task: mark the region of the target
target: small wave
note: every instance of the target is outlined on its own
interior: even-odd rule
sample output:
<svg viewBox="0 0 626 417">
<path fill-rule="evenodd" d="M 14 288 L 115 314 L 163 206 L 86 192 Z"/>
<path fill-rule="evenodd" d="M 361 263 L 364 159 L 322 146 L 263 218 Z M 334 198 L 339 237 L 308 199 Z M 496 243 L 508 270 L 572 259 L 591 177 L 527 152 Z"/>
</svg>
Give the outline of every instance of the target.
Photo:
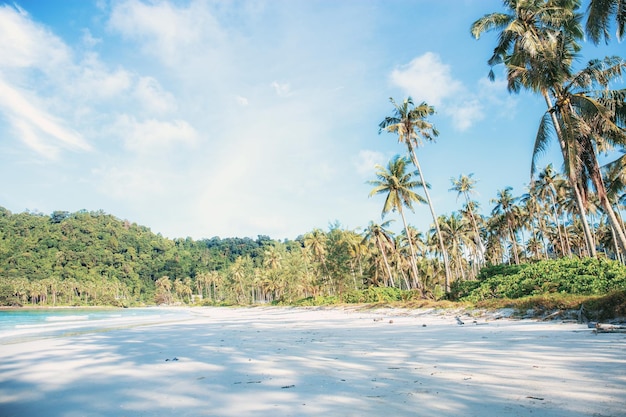
<svg viewBox="0 0 626 417">
<path fill-rule="evenodd" d="M 88 320 L 88 316 L 86 315 L 69 315 L 67 316 L 56 316 L 46 317 L 45 321 L 55 321 L 53 322 L 62 321 L 79 321 Z"/>
<path fill-rule="evenodd" d="M 48 327 L 51 325 L 45 324 L 18 324 L 14 326 L 12 326 L 16 329 L 32 329 Z"/>
</svg>

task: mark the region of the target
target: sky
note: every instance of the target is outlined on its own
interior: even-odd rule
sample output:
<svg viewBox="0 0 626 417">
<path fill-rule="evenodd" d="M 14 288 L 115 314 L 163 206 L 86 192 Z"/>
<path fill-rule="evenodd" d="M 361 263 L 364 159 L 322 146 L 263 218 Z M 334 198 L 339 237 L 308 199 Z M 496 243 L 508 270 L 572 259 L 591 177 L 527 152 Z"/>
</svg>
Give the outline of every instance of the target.
<svg viewBox="0 0 626 417">
<path fill-rule="evenodd" d="M 459 210 L 464 202 L 451 188 L 451 179 L 472 173 L 482 214 L 490 214 L 497 191 L 511 185 L 514 195 L 522 195 L 529 181 L 533 140 L 546 105 L 532 93 L 508 94 L 502 70 L 497 68 L 495 82 L 488 81 L 488 59 L 496 41 L 496 34 L 487 34 L 477 41 L 469 33 L 470 24 L 487 13 L 502 11 L 500 0 L 67 0 L 54 1 L 20 0 L 0 3 L 0 205 L 13 212 L 99 211 L 142 225 L 169 238 L 253 237 L 264 234 L 274 239 L 293 239 L 316 228 L 327 230 L 332 223 L 359 232 L 371 221 L 380 222 L 384 196 L 369 197 L 376 164 L 386 165 L 391 158 L 407 151 L 392 133 L 379 133 L 378 124 L 394 112 L 389 97 L 400 102 L 410 95 L 416 103 L 426 102 L 438 112 L 430 120 L 440 133 L 435 143 L 427 143 L 417 151 L 438 216 Z M 625 46 L 614 39 L 607 45 L 584 44 L 580 67 L 589 59 L 623 54 Z M 433 222 L 427 205 L 417 205 L 407 221 L 424 232 Z M 562 167 L 556 144 L 538 162 Z M 396 213 L 385 216 L 400 226 Z"/>
</svg>

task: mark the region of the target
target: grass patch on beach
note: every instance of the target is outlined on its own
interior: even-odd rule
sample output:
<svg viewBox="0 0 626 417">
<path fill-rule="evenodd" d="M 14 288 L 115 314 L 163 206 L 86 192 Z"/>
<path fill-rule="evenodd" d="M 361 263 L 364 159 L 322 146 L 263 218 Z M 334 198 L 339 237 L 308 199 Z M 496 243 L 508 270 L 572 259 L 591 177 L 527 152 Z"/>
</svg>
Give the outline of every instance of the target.
<svg viewBox="0 0 626 417">
<path fill-rule="evenodd" d="M 626 290 L 617 290 L 605 295 L 582 295 L 558 293 L 551 293 L 527 296 L 518 298 L 492 298 L 474 302 L 464 301 L 437 300 L 412 297 L 401 299 L 396 298 L 376 301 L 354 301 L 362 298 L 355 298 L 353 293 L 350 297 L 335 296 L 329 297 L 311 297 L 297 301 L 290 305 L 299 306 L 340 306 L 357 305 L 361 308 L 367 309 L 388 308 L 461 310 L 485 310 L 492 311 L 506 309 L 511 309 L 515 311 L 514 316 L 539 318 L 552 315 L 556 318 L 585 319 L 592 321 L 599 321 L 620 318 L 626 318 Z"/>
<path fill-rule="evenodd" d="M 605 295 L 584 295 L 553 293 L 528 296 L 515 299 L 503 298 L 494 298 L 477 302 L 472 304 L 475 308 L 493 310 L 511 308 L 517 311 L 517 315 L 524 316 L 530 315 L 536 317 L 544 316 L 558 312 L 569 312 L 578 318 L 578 314 L 590 320 L 603 320 L 626 317 L 626 290 L 617 290 Z"/>
</svg>

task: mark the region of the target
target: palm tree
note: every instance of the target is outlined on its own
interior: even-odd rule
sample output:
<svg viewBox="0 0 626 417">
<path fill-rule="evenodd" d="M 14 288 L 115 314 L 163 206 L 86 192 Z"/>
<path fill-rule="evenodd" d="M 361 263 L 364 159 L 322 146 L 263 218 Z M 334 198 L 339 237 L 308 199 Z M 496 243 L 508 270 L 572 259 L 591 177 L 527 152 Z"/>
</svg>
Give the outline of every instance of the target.
<svg viewBox="0 0 626 417">
<path fill-rule="evenodd" d="M 263 266 L 271 270 L 275 270 L 280 268 L 282 260 L 282 255 L 278 248 L 274 245 L 269 245 L 265 250 L 263 256 Z"/>
<path fill-rule="evenodd" d="M 616 208 L 616 214 L 620 216 L 619 220 L 622 225 L 624 222 L 621 215 L 620 204 L 621 202 L 622 206 L 626 196 L 623 191 L 626 189 L 626 150 L 621 150 L 622 154 L 620 157 L 604 166 L 603 169 L 606 174 L 607 184 L 607 194 L 609 199 Z M 619 248 L 616 245 L 616 256 L 624 262 L 622 258 L 624 254 L 620 252 Z"/>
<path fill-rule="evenodd" d="M 572 65 L 581 47 L 577 42 L 583 38 L 581 21 L 582 15 L 578 12 L 579 0 L 504 0 L 504 5 L 511 13 L 491 13 L 475 21 L 471 27 L 471 33 L 477 40 L 485 31 L 500 30 L 498 42 L 492 56 L 488 61 L 491 67 L 501 64 L 506 65 L 508 88 L 510 92 L 519 92 L 522 88 L 526 88 L 543 96 L 548 109 L 554 109 L 553 101 L 560 102 L 561 98 L 560 92 L 562 84 L 571 78 L 573 72 Z M 595 257 L 595 249 L 590 229 L 586 219 L 585 202 L 577 180 L 573 154 L 573 144 L 567 142 L 555 112 L 550 110 L 545 117 L 551 118 L 564 160 L 569 182 L 576 199 L 576 203 L 580 216 L 589 253 Z M 489 74 L 490 80 L 495 78 L 493 68 Z"/>
<path fill-rule="evenodd" d="M 341 243 L 346 246 L 349 257 L 350 270 L 354 281 L 355 289 L 359 288 L 357 281 L 357 276 L 355 267 L 358 266 L 359 277 L 362 281 L 363 271 L 362 260 L 367 253 L 368 249 L 360 234 L 354 231 L 346 231 L 341 236 Z"/>
<path fill-rule="evenodd" d="M 469 223 L 458 213 L 452 213 L 449 217 L 443 216 L 439 217 L 440 228 L 448 244 L 447 249 L 450 256 L 451 264 L 456 265 L 458 275 L 464 280 L 466 279 L 464 269 L 464 252 L 474 243 L 472 235 L 473 231 Z"/>
<path fill-rule="evenodd" d="M 514 206 L 517 199 L 512 196 L 511 192 L 512 188 L 507 186 L 506 188 L 497 192 L 497 199 L 492 199 L 491 202 L 496 204 L 492 211 L 492 215 L 501 215 L 505 220 L 510 240 L 511 240 L 512 247 L 515 263 L 519 265 L 519 256 L 517 244 L 517 239 L 515 233 L 515 227 L 514 225 L 515 221 Z"/>
<path fill-rule="evenodd" d="M 626 23 L 626 0 L 591 0 L 587 10 L 586 32 L 590 40 L 597 45 L 603 37 L 607 43 L 610 38 L 608 30 L 610 26 L 610 18 L 615 15 L 617 28 L 616 33 L 617 40 L 622 40 Z"/>
<path fill-rule="evenodd" d="M 362 243 L 373 242 L 380 253 L 382 257 L 389 282 L 393 283 L 393 276 L 387 256 L 387 252 L 393 251 L 395 248 L 393 237 L 393 233 L 387 229 L 392 220 L 388 220 L 379 225 L 370 221 L 365 233 Z"/>
<path fill-rule="evenodd" d="M 557 186 L 562 187 L 562 179 L 558 177 L 551 164 L 548 164 L 539 174 L 536 180 L 534 180 L 532 186 L 539 198 L 545 201 L 550 206 L 555 226 L 557 230 L 558 239 L 562 255 L 566 256 L 565 244 L 563 235 L 561 231 L 562 226 L 560 221 L 557 206 L 558 197 Z"/>
<path fill-rule="evenodd" d="M 405 231 L 408 230 L 408 226 L 403 208 L 405 206 L 413 211 L 413 202 L 424 203 L 424 198 L 412 190 L 421 186 L 421 184 L 413 179 L 413 172 L 407 172 L 407 167 L 409 163 L 408 159 L 397 155 L 388 164 L 386 168 L 380 165 L 376 165 L 377 172 L 376 173 L 377 179 L 368 182 L 374 186 L 369 195 L 370 197 L 377 194 L 385 194 L 386 198 L 382 211 L 382 218 L 391 211 L 397 211 L 400 215 L 402 219 Z M 418 282 L 418 275 L 415 249 L 409 234 L 407 233 L 408 241 L 411 253 L 411 263 L 414 279 Z"/>
<path fill-rule="evenodd" d="M 172 287 L 172 283 L 168 276 L 164 276 L 156 280 L 155 284 L 157 289 L 157 301 L 167 304 L 170 304 L 172 300 L 171 291 Z"/>
<path fill-rule="evenodd" d="M 247 296 L 244 284 L 248 284 L 248 280 L 251 275 L 251 259 L 247 256 L 245 257 L 238 257 L 233 264 L 231 264 L 228 271 L 235 288 L 234 288 L 236 299 L 238 303 L 244 303 Z"/>
<path fill-rule="evenodd" d="M 536 184 L 532 183 L 528 188 L 528 192 L 524 194 L 520 197 L 520 202 L 527 216 L 526 222 L 532 236 L 528 241 L 533 243 L 531 249 L 527 243 L 527 250 L 531 251 L 536 259 L 540 259 L 541 255 L 541 249 L 544 245 L 543 237 L 545 234 L 545 221 L 544 217 L 545 211 L 545 206 L 538 194 Z M 547 257 L 547 249 L 544 251 Z"/>
<path fill-rule="evenodd" d="M 327 253 L 327 243 L 328 239 L 323 230 L 316 228 L 311 232 L 306 234 L 304 238 L 304 246 L 313 259 L 320 265 L 322 278 L 329 280 L 333 293 L 335 290 L 334 282 L 329 272 L 326 261 Z"/>
<path fill-rule="evenodd" d="M 477 223 L 472 209 L 473 205 L 468 195 L 475 193 L 474 188 L 476 181 L 472 178 L 474 174 L 470 173 L 469 175 L 460 175 L 458 179 L 450 178 L 453 186 L 450 191 L 457 191 L 457 199 L 462 194 L 465 198 L 466 202 L 466 206 L 472 226 L 474 230 L 475 237 L 474 235 L 476 245 L 478 248 L 477 252 L 478 256 L 478 264 L 484 264 L 484 253 L 485 247 L 483 243 Z"/>
<path fill-rule="evenodd" d="M 486 258 L 489 264 L 500 264 L 505 262 L 505 241 L 508 234 L 508 229 L 505 217 L 502 215 L 493 215 L 487 220 Z"/>
<path fill-rule="evenodd" d="M 440 250 L 443 257 L 446 273 L 446 292 L 450 291 L 450 282 L 451 276 L 448 257 L 442 235 L 439 228 L 438 219 L 428 191 L 428 186 L 424 176 L 418 159 L 416 153 L 416 148 L 422 145 L 423 140 L 431 142 L 438 136 L 438 132 L 434 126 L 426 120 L 428 116 L 434 115 L 435 111 L 434 107 L 430 106 L 424 101 L 419 106 L 415 106 L 411 97 L 407 97 L 401 105 L 397 104 L 393 98 L 389 98 L 394 107 L 394 115 L 386 117 L 379 125 L 379 133 L 384 130 L 398 135 L 398 141 L 405 144 L 411 157 L 413 163 L 417 169 L 433 220 L 434 225 L 439 243 Z"/>
<path fill-rule="evenodd" d="M 625 93 L 608 90 L 609 82 L 619 76 L 626 70 L 626 62 L 618 57 L 608 57 L 603 60 L 592 60 L 583 70 L 576 74 L 560 88 L 559 99 L 553 107 L 549 109 L 550 117 L 544 116 L 540 125 L 535 145 L 534 155 L 540 153 L 549 139 L 549 131 L 544 124 L 557 122 L 564 139 L 568 145 L 570 161 L 566 165 L 569 170 L 574 170 L 574 175 L 580 179 L 589 179 L 593 185 L 600 203 L 614 231 L 621 250 L 626 252 L 626 234 L 622 225 L 615 214 L 608 196 L 597 158 L 597 148 L 608 149 L 615 145 L 626 146 L 626 132 L 623 128 L 624 119 L 615 112 L 623 105 Z M 579 186 L 584 196 L 588 188 L 587 181 L 579 180 Z"/>
</svg>

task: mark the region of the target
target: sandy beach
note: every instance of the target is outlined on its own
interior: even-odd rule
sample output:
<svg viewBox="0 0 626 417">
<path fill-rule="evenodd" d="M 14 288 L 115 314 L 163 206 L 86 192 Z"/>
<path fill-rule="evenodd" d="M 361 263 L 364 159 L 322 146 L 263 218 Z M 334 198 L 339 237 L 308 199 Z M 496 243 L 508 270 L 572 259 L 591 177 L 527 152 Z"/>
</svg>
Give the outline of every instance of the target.
<svg viewBox="0 0 626 417">
<path fill-rule="evenodd" d="M 462 326 L 453 313 L 428 310 L 374 309 L 258 308 L 194 308 L 185 319 L 137 322 L 122 326 L 118 324 L 50 335 L 0 341 L 0 417 L 159 416 L 556 416 L 626 416 L 626 334 L 596 334 L 584 324 L 514 320 L 487 315 L 479 317 L 461 316 Z"/>
</svg>

